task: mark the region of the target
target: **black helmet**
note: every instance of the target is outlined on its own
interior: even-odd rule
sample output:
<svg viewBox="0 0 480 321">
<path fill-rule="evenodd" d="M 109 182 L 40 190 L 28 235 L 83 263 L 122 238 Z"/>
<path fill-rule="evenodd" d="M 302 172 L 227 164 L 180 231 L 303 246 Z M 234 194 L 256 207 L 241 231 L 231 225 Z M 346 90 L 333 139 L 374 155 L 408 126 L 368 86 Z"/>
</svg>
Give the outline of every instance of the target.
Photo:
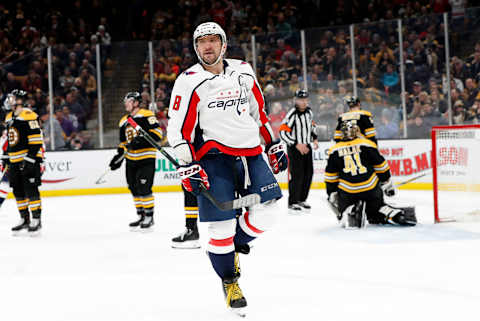
<svg viewBox="0 0 480 321">
<path fill-rule="evenodd" d="M 307 90 L 298 89 L 298 91 L 297 89 L 294 95 L 295 98 L 308 98 L 309 96 L 309 95 L 307 91 Z"/>
<path fill-rule="evenodd" d="M 359 137 L 360 131 L 359 127 L 358 126 L 354 120 L 346 120 L 341 123 L 340 128 L 340 129 L 342 133 L 342 139 L 346 141 L 352 140 L 358 137 Z"/>
<path fill-rule="evenodd" d="M 345 99 L 344 100 L 345 104 L 349 106 L 349 108 L 352 108 L 360 104 L 360 100 L 355 96 L 347 96 L 343 98 Z"/>
<path fill-rule="evenodd" d="M 23 90 L 19 89 L 13 89 L 10 94 L 8 94 L 4 102 L 3 107 L 6 110 L 12 110 L 13 106 L 17 105 L 16 104 L 16 100 L 21 98 L 22 102 L 22 106 L 26 106 L 27 92 Z"/>
<path fill-rule="evenodd" d="M 124 100 L 125 103 L 128 100 L 132 99 L 139 102 L 141 101 L 141 96 L 139 92 L 129 92 L 125 95 Z"/>
</svg>

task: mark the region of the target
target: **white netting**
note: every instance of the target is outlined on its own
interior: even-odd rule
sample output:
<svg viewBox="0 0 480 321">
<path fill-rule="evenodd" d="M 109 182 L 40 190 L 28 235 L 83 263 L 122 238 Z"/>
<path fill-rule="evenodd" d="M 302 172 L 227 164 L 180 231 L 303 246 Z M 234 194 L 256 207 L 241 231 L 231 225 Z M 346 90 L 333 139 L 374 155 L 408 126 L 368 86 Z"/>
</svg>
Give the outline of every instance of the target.
<svg viewBox="0 0 480 321">
<path fill-rule="evenodd" d="M 461 127 L 442 128 L 434 129 L 435 133 L 431 138 L 436 140 L 433 145 L 436 159 L 436 183 L 434 187 L 437 191 L 436 204 L 436 220 L 480 220 L 480 171 L 477 165 L 480 161 L 480 126 Z"/>
</svg>

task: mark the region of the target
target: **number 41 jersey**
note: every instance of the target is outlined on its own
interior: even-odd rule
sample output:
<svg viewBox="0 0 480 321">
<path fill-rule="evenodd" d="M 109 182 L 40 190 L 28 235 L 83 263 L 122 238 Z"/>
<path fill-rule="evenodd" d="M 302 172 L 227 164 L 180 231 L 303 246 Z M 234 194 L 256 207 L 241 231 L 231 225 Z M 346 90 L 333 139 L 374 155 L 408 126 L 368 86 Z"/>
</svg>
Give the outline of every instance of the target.
<svg viewBox="0 0 480 321">
<path fill-rule="evenodd" d="M 379 152 L 375 143 L 363 138 L 359 138 L 349 141 L 343 141 L 336 144 L 330 148 L 327 166 L 325 172 L 325 181 L 328 195 L 338 189 L 354 194 L 368 191 L 374 189 L 377 185 L 379 181 L 383 182 L 388 180 L 391 176 L 389 166 L 385 159 Z"/>
</svg>

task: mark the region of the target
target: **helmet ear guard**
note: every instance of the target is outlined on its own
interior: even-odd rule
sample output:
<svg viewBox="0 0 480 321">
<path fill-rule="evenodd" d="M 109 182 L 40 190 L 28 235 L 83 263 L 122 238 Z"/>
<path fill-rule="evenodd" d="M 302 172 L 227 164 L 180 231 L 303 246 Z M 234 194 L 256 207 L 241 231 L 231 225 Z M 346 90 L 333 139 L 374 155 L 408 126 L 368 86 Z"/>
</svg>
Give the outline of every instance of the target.
<svg viewBox="0 0 480 321">
<path fill-rule="evenodd" d="M 203 64 L 208 66 L 212 66 L 217 64 L 224 57 L 227 47 L 227 40 L 225 31 L 221 27 L 221 26 L 214 22 L 206 22 L 199 25 L 195 30 L 193 36 L 193 46 L 198 59 Z M 215 62 L 209 64 L 202 59 L 198 51 L 197 46 L 197 40 L 202 37 L 206 36 L 209 35 L 217 35 L 221 38 L 222 46 L 221 52 L 219 56 Z"/>
</svg>

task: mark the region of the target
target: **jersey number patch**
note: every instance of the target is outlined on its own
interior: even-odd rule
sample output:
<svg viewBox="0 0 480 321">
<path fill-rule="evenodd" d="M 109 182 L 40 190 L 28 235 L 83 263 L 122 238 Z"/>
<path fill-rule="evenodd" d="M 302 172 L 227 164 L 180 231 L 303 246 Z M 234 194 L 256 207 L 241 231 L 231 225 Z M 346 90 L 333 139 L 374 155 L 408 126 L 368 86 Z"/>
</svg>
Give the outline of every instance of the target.
<svg viewBox="0 0 480 321">
<path fill-rule="evenodd" d="M 363 174 L 367 172 L 367 168 L 362 165 L 359 153 L 355 153 L 352 155 L 348 155 L 344 156 L 344 170 L 343 168 L 344 173 L 349 173 L 353 176 L 357 175 L 359 172 L 359 174 Z"/>
<path fill-rule="evenodd" d="M 174 100 L 174 102 L 172 108 L 174 110 L 179 110 L 181 100 L 181 96 L 177 95 Z"/>
</svg>

